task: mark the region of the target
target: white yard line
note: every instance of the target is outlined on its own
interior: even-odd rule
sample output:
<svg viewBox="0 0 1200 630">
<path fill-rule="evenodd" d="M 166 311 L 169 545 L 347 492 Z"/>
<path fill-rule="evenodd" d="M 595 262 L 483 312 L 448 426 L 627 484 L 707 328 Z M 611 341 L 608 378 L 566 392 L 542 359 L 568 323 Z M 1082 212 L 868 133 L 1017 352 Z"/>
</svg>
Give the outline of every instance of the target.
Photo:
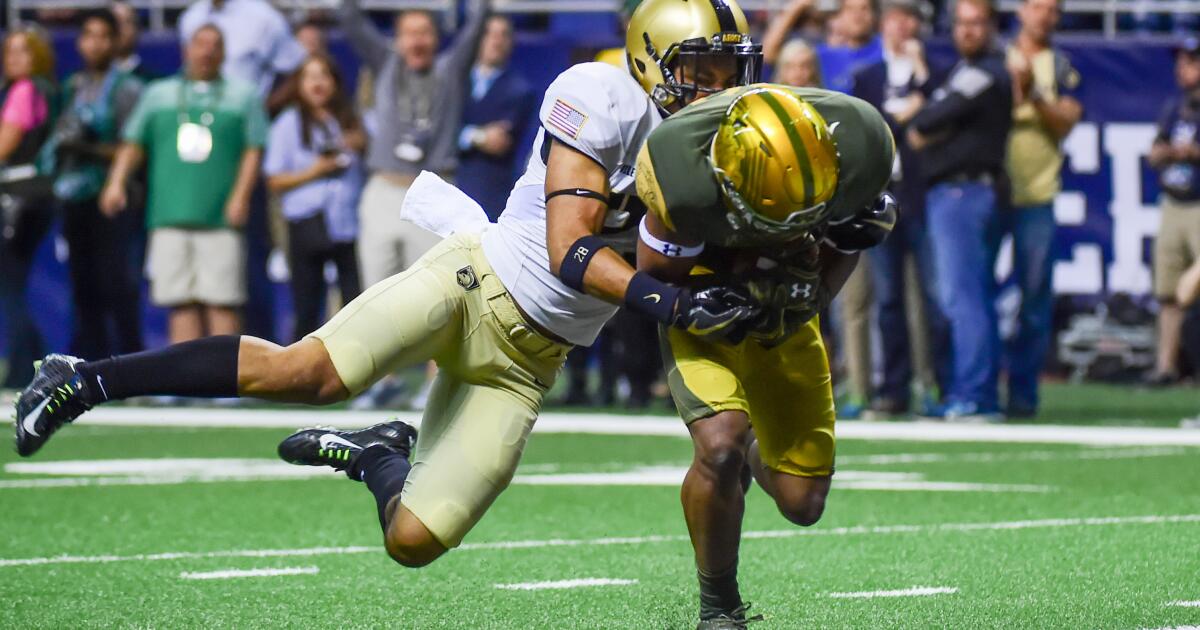
<svg viewBox="0 0 1200 630">
<path fill-rule="evenodd" d="M 57 488 L 63 487 L 173 485 L 192 483 L 206 483 L 308 479 L 315 477 L 335 478 L 341 475 L 327 468 L 296 466 L 270 459 L 166 458 L 162 459 L 127 459 L 12 462 L 4 465 L 4 472 L 12 474 L 73 475 L 38 479 L 0 479 L 0 489 Z M 923 474 L 906 472 L 842 470 L 835 475 L 834 488 L 845 490 L 959 492 L 1051 492 L 1055 489 L 1047 486 L 968 483 L 948 481 L 926 481 Z M 521 485 L 558 486 L 652 486 L 676 487 L 683 481 L 687 467 L 648 466 L 617 472 L 598 472 L 555 474 L 522 474 L 514 477 L 513 483 Z"/>
<path fill-rule="evenodd" d="M 1200 608 L 1200 600 L 1186 601 L 1181 600 L 1179 601 L 1173 601 L 1166 604 L 1167 606 L 1178 607 L 1187 607 Z"/>
<path fill-rule="evenodd" d="M 638 580 L 634 579 L 602 578 L 584 578 L 566 580 L 533 582 L 506 584 L 494 584 L 494 588 L 506 590 L 531 590 L 566 589 L 595 586 L 626 585 L 638 584 Z"/>
<path fill-rule="evenodd" d="M 852 592 L 832 592 L 827 595 L 831 598 L 856 599 L 890 598 L 897 597 L 926 596 L 957 593 L 959 589 L 955 587 L 912 587 L 907 589 Z"/>
<path fill-rule="evenodd" d="M 976 425 L 919 421 L 915 422 L 840 422 L 837 428 L 838 438 L 886 441 L 1040 443 L 1122 446 L 1200 446 L 1200 430 L 1166 428 L 1006 424 Z M 265 428 L 292 429 L 305 426 L 359 427 L 378 422 L 384 417 L 393 416 L 414 424 L 419 423 L 420 414 L 413 412 L 387 412 L 322 411 L 303 408 L 279 410 L 203 408 L 162 408 L 104 407 L 88 412 L 76 422 L 82 425 Z M 540 417 L 534 431 L 544 433 L 574 433 L 687 437 L 687 431 L 680 419 L 657 416 L 635 416 L 611 414 L 575 414 L 549 411 Z"/>
<path fill-rule="evenodd" d="M 937 463 L 951 462 L 956 463 L 986 463 L 1016 461 L 1108 460 L 1195 455 L 1197 451 L 1193 448 L 1170 446 L 1151 446 L 1134 448 L 1102 447 L 1076 451 L 1045 451 L 988 452 L 954 453 L 888 453 L 884 454 L 839 456 L 836 461 L 840 465 L 879 465 Z"/>
<path fill-rule="evenodd" d="M 319 572 L 319 568 L 314 566 L 306 567 L 272 568 L 241 570 L 225 570 L 205 572 L 183 572 L 178 576 L 183 579 L 201 580 L 226 579 L 252 577 L 267 577 L 297 575 L 314 575 Z"/>
<path fill-rule="evenodd" d="M 742 532 L 745 539 L 768 539 L 822 536 L 861 536 L 924 533 L 937 534 L 955 532 L 1000 531 L 1047 528 L 1194 523 L 1200 523 L 1200 514 L 1115 517 L 1068 518 L 1016 521 L 906 525 L 862 526 L 822 529 L 800 529 Z M 171 552 L 148 554 L 79 556 L 65 555 L 29 558 L 0 558 L 0 568 L 6 567 L 69 564 L 94 564 L 101 563 L 219 558 L 305 557 L 327 555 L 342 555 L 384 552 L 378 546 L 353 546 L 349 547 L 319 547 L 292 549 L 226 550 L 203 552 Z M 587 539 L 557 539 L 468 543 L 457 548 L 461 551 L 499 550 L 619 545 L 634 545 L 671 542 L 685 542 L 690 539 L 685 535 L 660 535 Z"/>
</svg>

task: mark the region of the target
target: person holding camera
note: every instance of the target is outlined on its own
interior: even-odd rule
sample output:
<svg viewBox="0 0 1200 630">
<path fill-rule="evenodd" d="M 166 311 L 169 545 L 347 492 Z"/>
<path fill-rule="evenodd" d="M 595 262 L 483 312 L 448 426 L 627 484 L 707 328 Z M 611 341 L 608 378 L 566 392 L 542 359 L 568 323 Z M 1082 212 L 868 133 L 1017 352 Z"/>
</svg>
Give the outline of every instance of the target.
<svg viewBox="0 0 1200 630">
<path fill-rule="evenodd" d="M 269 190 L 280 197 L 284 217 L 287 222 L 290 280 L 296 318 L 293 337 L 298 339 L 315 330 L 322 322 L 323 299 L 326 293 L 324 270 L 329 262 L 336 266 L 338 287 L 342 303 L 349 303 L 361 290 L 355 243 L 358 233 L 357 207 L 365 178 L 362 153 L 366 146 L 366 133 L 347 95 L 335 63 L 327 54 L 314 54 L 307 59 L 292 78 L 290 106 L 271 125 L 263 168 Z"/>
<path fill-rule="evenodd" d="M 108 217 L 100 211 L 99 199 L 109 165 L 120 143 L 120 130 L 133 111 L 144 83 L 116 66 L 119 23 L 108 9 L 93 9 L 81 13 L 77 49 L 83 62 L 83 68 L 65 80 L 62 110 L 42 154 L 53 173 L 53 196 L 60 203 L 63 217 L 63 234 L 69 249 L 68 267 L 72 288 L 74 320 L 70 345 L 72 353 L 88 360 L 115 354 L 141 350 L 140 285 L 136 267 L 130 264 L 131 245 L 138 230 L 138 216 L 134 213 Z"/>
</svg>

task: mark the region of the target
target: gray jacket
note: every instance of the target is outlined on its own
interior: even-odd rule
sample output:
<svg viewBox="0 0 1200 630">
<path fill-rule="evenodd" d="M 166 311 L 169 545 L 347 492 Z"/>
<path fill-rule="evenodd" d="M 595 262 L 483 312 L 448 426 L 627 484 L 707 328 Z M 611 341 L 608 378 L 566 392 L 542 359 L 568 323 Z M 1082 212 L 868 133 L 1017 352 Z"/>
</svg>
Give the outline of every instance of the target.
<svg viewBox="0 0 1200 630">
<path fill-rule="evenodd" d="M 430 72 L 419 73 L 409 69 L 389 38 L 381 34 L 359 7 L 358 0 L 344 0 L 339 11 L 340 21 L 346 36 L 363 63 L 374 72 L 375 88 L 373 114 L 378 128 L 371 139 L 366 163 L 369 170 L 417 174 L 422 170 L 451 174 L 457 166 L 457 144 L 462 112 L 469 87 L 469 74 L 483 31 L 488 11 L 488 0 L 469 0 L 466 22 L 457 34 L 454 43 L 438 55 Z"/>
</svg>

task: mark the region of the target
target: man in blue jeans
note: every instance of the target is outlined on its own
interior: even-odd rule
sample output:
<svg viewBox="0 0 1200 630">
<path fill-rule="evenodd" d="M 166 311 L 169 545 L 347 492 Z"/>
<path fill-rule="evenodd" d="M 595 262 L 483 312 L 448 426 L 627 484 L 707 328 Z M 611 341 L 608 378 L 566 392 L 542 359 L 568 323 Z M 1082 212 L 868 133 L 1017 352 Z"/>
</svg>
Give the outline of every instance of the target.
<svg viewBox="0 0 1200 630">
<path fill-rule="evenodd" d="M 947 420 L 998 419 L 997 377 L 999 365 L 999 339 L 995 305 L 994 244 L 998 231 L 998 205 L 1005 193 L 1004 150 L 1012 118 L 1012 88 L 1002 55 L 993 48 L 994 14 L 988 0 L 959 0 L 954 9 L 953 40 L 961 59 L 931 93 L 929 101 L 909 124 L 909 145 L 921 152 L 929 189 L 926 208 L 928 227 L 932 240 L 940 301 L 950 323 L 953 373 L 947 395 Z"/>
<path fill-rule="evenodd" d="M 1012 186 L 1012 208 L 1001 213 L 1003 233 L 1012 233 L 1014 250 L 1013 276 L 1022 295 L 1016 331 L 1005 352 L 1008 380 L 1007 416 L 1012 417 L 1032 417 L 1038 412 L 1038 379 L 1052 340 L 1052 247 L 1056 226 L 1052 204 L 1061 188 L 1062 151 L 1060 144 L 1082 116 L 1082 106 L 1075 97 L 1080 83 L 1080 76 L 1063 53 L 1051 45 L 1051 38 L 1059 19 L 1059 0 L 1023 0 L 1017 14 L 1022 27 L 1007 51 L 1007 64 L 1014 86 L 1013 128 L 1008 143 L 1007 170 Z"/>
<path fill-rule="evenodd" d="M 921 159 L 908 144 L 904 130 L 926 100 L 922 90 L 933 78 L 919 37 L 924 19 L 932 9 L 924 0 L 885 0 L 881 5 L 880 31 L 885 58 L 855 72 L 853 94 L 878 108 L 896 139 L 897 155 L 889 187 L 903 210 L 889 238 L 867 252 L 882 355 L 882 377 L 876 389 L 871 411 L 885 416 L 907 413 L 910 408 L 910 391 L 915 370 L 922 396 L 917 411 L 918 415 L 939 415 L 940 392 L 949 382 L 948 329 L 938 301 L 935 279 L 936 272 L 925 219 L 926 186 L 921 171 Z"/>
</svg>

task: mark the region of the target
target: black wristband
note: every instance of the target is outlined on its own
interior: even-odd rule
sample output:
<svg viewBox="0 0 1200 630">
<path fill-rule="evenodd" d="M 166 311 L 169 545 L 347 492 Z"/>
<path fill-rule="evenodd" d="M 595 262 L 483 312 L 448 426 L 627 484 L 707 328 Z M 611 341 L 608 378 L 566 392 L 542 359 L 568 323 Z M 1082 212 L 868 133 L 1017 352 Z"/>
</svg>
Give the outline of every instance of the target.
<svg viewBox="0 0 1200 630">
<path fill-rule="evenodd" d="M 679 287 L 667 284 L 643 272 L 635 272 L 626 290 L 624 301 L 625 306 L 631 310 L 648 316 L 665 324 L 673 323 L 677 309 L 681 312 L 686 309 L 690 299 L 690 294 Z"/>
<path fill-rule="evenodd" d="M 575 241 L 568 250 L 560 264 L 558 276 L 565 285 L 580 292 L 584 291 L 583 283 L 585 272 L 593 256 L 600 250 L 610 245 L 598 236 L 594 235 L 586 235 Z"/>
</svg>

